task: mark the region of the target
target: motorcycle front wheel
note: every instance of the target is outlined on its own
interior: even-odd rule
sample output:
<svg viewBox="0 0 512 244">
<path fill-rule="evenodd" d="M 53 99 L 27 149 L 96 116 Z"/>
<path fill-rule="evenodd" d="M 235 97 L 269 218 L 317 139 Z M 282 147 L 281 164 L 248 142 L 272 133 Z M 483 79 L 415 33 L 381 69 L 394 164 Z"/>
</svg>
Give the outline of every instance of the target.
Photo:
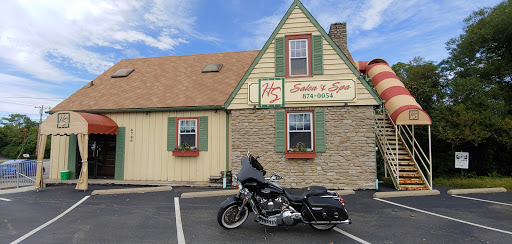
<svg viewBox="0 0 512 244">
<path fill-rule="evenodd" d="M 310 224 L 311 227 L 317 230 L 324 231 L 329 230 L 335 227 L 337 225 L 335 224 Z"/>
<path fill-rule="evenodd" d="M 244 208 L 241 213 L 239 219 L 236 219 L 236 216 L 240 208 L 239 204 L 231 204 L 224 208 L 221 208 L 218 213 L 217 218 L 219 224 L 223 227 L 227 229 L 231 229 L 236 228 L 243 224 L 246 220 L 248 218 L 249 212 L 247 206 L 244 206 Z"/>
</svg>

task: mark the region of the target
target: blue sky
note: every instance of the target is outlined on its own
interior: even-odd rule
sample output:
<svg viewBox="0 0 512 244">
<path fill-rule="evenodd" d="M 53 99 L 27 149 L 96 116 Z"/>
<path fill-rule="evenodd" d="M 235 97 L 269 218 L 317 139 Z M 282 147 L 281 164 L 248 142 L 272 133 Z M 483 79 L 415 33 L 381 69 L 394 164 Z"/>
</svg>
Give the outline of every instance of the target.
<svg viewBox="0 0 512 244">
<path fill-rule="evenodd" d="M 122 59 L 249 50 L 260 50 L 293 1 L 262 0 L 256 1 L 232 0 L 149 0 L 145 1 L 125 0 L 54 0 L 42 1 L 20 0 L 5 0 L 0 11 L 0 118 L 15 113 L 25 114 L 39 121 L 38 109 L 33 106 L 54 106 Z M 348 34 L 348 47 L 355 60 L 369 60 L 375 58 L 383 58 L 391 64 L 409 61 L 417 55 L 437 62 L 447 57 L 445 42 L 462 33 L 463 19 L 479 8 L 496 6 L 501 0 L 445 0 L 302 0 L 304 5 L 328 33 L 330 23 L 347 22 Z"/>
</svg>

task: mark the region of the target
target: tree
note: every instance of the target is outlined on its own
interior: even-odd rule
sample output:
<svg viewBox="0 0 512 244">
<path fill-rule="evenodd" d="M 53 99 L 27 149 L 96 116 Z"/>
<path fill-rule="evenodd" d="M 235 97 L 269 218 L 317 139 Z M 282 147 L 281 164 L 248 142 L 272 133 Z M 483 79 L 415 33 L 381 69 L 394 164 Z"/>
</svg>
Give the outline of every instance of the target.
<svg viewBox="0 0 512 244">
<path fill-rule="evenodd" d="M 38 123 L 31 120 L 28 116 L 20 114 L 12 114 L 7 117 L 1 118 L 0 137 L 0 155 L 10 158 L 17 158 L 20 152 L 27 153 L 34 157 L 37 143 Z"/>
<path fill-rule="evenodd" d="M 421 57 L 416 57 L 407 63 L 400 62 L 392 66 L 393 70 L 404 84 L 405 86 L 415 98 L 425 111 L 430 112 L 436 103 L 442 100 L 443 95 L 442 91 L 441 82 L 442 77 L 438 67 L 433 61 L 427 61 Z"/>
<path fill-rule="evenodd" d="M 434 127 L 439 131 L 438 136 L 452 145 L 452 152 L 460 150 L 470 151 L 470 161 L 474 162 L 470 169 L 474 170 L 479 174 L 487 174 L 494 170 L 504 174 L 512 174 L 512 166 L 502 162 L 502 159 L 512 157 L 512 41 L 512 0 L 507 0 L 492 8 L 484 8 L 477 11 L 464 20 L 465 26 L 461 35 L 448 41 L 447 46 L 450 56 L 441 62 L 441 66 L 444 78 L 443 83 L 445 98 L 434 111 L 434 115 L 438 120 Z"/>
<path fill-rule="evenodd" d="M 456 145 L 466 142 L 471 142 L 476 145 L 491 137 L 499 142 L 504 143 L 508 148 L 512 148 L 512 75 L 512 28 L 512 0 L 500 4 L 494 8 L 486 8 L 476 11 L 465 20 L 464 33 L 446 43 L 451 56 L 441 63 L 447 77 L 452 77 L 447 84 L 447 98 L 446 105 L 441 112 L 444 115 L 452 115 L 443 128 L 457 127 L 461 130 L 446 130 L 445 138 Z M 459 133 L 465 129 L 465 133 Z"/>
<path fill-rule="evenodd" d="M 12 114 L 7 117 L 3 117 L 1 120 L 1 123 L 3 126 L 10 125 L 14 126 L 16 128 L 24 128 L 26 129 L 32 127 L 36 127 L 37 123 L 31 120 L 28 116 L 20 114 Z"/>
</svg>

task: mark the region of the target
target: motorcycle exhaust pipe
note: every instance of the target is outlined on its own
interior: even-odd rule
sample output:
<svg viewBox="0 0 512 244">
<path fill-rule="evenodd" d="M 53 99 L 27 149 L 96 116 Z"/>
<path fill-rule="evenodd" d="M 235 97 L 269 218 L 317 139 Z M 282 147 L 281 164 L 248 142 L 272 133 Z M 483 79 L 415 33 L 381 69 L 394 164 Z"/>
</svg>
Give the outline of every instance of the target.
<svg viewBox="0 0 512 244">
<path fill-rule="evenodd" d="M 342 221 L 319 221 L 305 222 L 303 223 L 310 224 L 351 224 L 351 220 L 349 219 Z"/>
</svg>

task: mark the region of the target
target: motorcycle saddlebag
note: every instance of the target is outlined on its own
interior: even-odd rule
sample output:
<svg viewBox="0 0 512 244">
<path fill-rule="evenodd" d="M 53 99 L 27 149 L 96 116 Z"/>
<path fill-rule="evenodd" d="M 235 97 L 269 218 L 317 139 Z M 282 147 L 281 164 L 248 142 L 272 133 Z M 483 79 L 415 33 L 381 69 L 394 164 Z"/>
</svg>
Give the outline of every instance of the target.
<svg viewBox="0 0 512 244">
<path fill-rule="evenodd" d="M 310 222 L 323 221 L 343 221 L 348 219 L 348 215 L 342 203 L 338 200 L 331 198 L 325 198 L 317 196 L 311 196 L 306 199 L 302 209 L 302 214 L 304 219 Z"/>
</svg>

